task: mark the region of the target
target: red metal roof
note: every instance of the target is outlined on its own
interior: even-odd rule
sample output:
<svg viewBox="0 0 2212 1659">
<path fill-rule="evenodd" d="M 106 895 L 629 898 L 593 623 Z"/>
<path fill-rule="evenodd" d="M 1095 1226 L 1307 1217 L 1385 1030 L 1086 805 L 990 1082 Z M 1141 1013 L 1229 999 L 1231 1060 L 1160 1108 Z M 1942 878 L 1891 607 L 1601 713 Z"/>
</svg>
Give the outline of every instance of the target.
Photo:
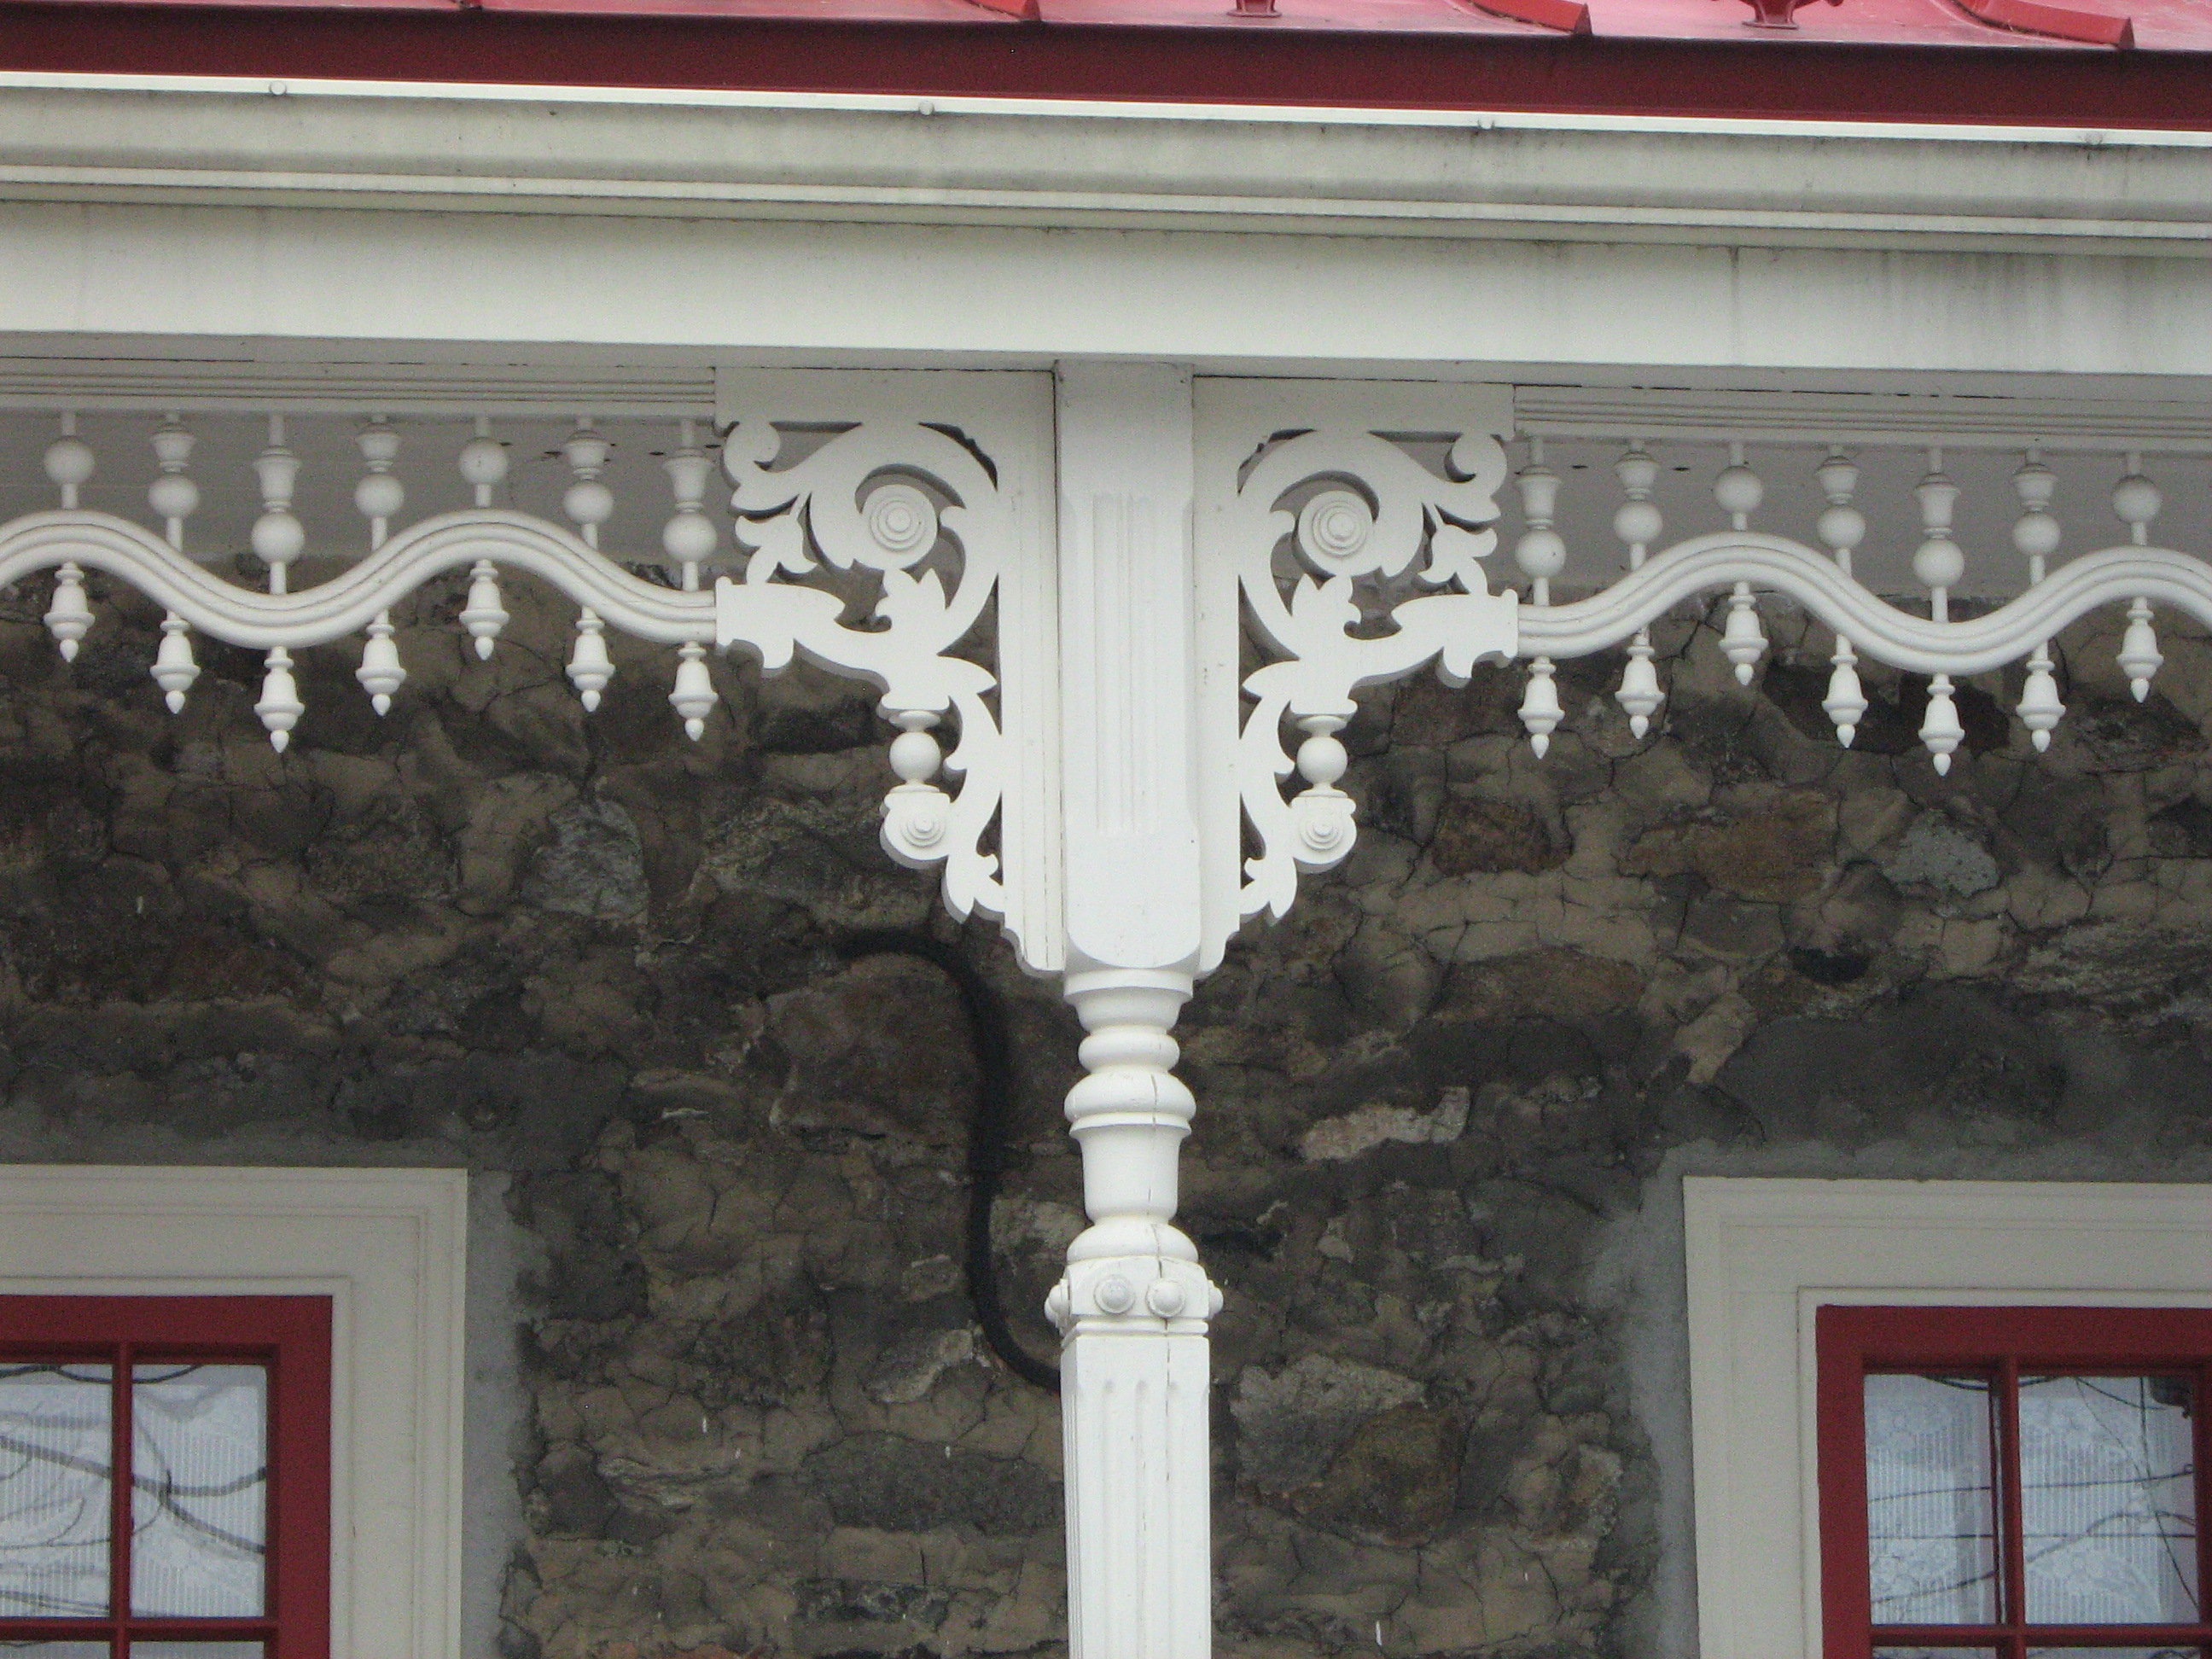
<svg viewBox="0 0 2212 1659">
<path fill-rule="evenodd" d="M 1306 31 L 1467 35 L 1567 33 L 1614 39 L 1723 41 L 1775 46 L 1813 44 L 1937 46 L 2006 49 L 2067 46 L 2212 52 L 2212 0 L 225 0 L 224 8 L 523 12 L 572 15 L 657 15 L 841 23 L 894 21 L 982 24 L 1020 22 L 1117 28 L 1207 28 L 1253 35 Z M 61 0 L 105 14 L 118 9 L 107 0 Z M 135 0 L 139 4 L 182 4 L 210 10 L 205 0 Z"/>
<path fill-rule="evenodd" d="M 0 69 L 1235 103 L 2017 124 L 2045 126 L 2212 130 L 2212 0 L 0 0 Z M 1760 27 L 1753 6 L 1792 15 L 1788 27 Z"/>
</svg>

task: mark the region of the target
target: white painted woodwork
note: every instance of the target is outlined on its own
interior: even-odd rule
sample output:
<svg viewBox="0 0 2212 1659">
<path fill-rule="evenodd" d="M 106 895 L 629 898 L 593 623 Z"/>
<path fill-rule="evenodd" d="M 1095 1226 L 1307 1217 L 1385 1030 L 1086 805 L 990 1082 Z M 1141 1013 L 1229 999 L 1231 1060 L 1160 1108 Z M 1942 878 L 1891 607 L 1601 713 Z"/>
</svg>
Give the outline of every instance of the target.
<svg viewBox="0 0 2212 1659">
<path fill-rule="evenodd" d="M 1088 1228 L 1075 1242 L 1048 1310 L 1063 1334 L 1062 1407 L 1070 1581 L 1070 1644 L 1073 1659 L 1203 1659 L 1212 1645 L 1206 1323 L 1220 1304 L 1187 1237 L 1175 1228 L 1178 1154 L 1195 1110 L 1191 1091 L 1172 1072 L 1178 1048 L 1169 1033 L 1194 984 L 1203 935 L 1200 694 L 1193 539 L 1194 438 L 1191 378 L 1186 367 L 1064 365 L 1057 376 L 1061 784 L 1068 962 L 1065 988 L 1088 1033 L 1079 1052 L 1086 1073 L 1070 1091 L 1066 1109 L 1082 1153 Z"/>
<path fill-rule="evenodd" d="M 1819 1659 L 1821 1653 L 1814 1314 L 1824 1304 L 2212 1306 L 2212 1187 L 2199 1185 L 1688 1178 L 1684 1181 L 1699 1652 L 1710 1659 Z"/>
<path fill-rule="evenodd" d="M 880 586 L 875 632 L 840 623 L 836 605 L 793 636 L 793 647 L 824 667 L 867 679 L 883 692 L 879 712 L 902 732 L 890 758 L 902 780 L 887 795 L 882 841 L 892 857 L 915 868 L 944 861 L 945 902 L 957 917 L 977 909 L 1000 920 L 1030 972 L 1058 972 L 1066 957 L 1062 888 L 1058 574 L 1054 559 L 1051 382 L 1043 374 L 730 371 L 718 377 L 717 422 L 726 428 L 723 467 L 738 488 L 733 507 L 750 518 L 738 538 L 758 547 L 742 582 L 719 582 L 722 645 L 744 638 L 757 612 L 797 593 L 830 598 L 799 585 L 821 558 L 837 569 L 873 574 Z M 955 653 L 989 605 L 995 605 L 998 674 Z M 783 428 L 836 429 L 836 434 L 794 465 L 782 463 Z M 933 554 L 957 556 L 953 592 L 934 569 L 907 574 Z M 948 714 L 956 716 L 958 743 L 939 762 L 933 730 Z M 963 784 L 954 797 L 933 780 L 939 764 Z M 979 845 L 996 823 L 999 853 Z"/>
<path fill-rule="evenodd" d="M 1209 1646 L 1206 1327 L 1220 1302 L 1176 1224 L 1177 1154 L 1194 1118 L 1170 1031 L 1200 973 L 1357 840 L 1341 729 L 1360 684 L 1525 659 L 1524 724 L 1539 749 L 1577 720 L 1663 720 L 1667 691 L 1644 630 L 1672 607 L 1726 595 L 1723 648 L 1747 679 L 1765 661 L 1761 598 L 1786 597 L 1835 629 L 1827 710 L 1850 741 L 1863 659 L 1954 678 L 2025 659 L 2021 720 L 2039 744 L 2063 717 L 2046 641 L 2090 609 L 2125 607 L 2122 670 L 2146 690 L 2158 666 L 2157 607 L 2212 623 L 2201 512 L 2160 514 L 2160 458 L 2212 452 L 2212 148 L 2205 135 L 663 92 L 0 76 L 0 408 L 58 414 L 181 416 L 159 460 L 72 438 L 47 453 L 51 491 L 0 525 L 0 582 L 46 582 L 47 624 L 66 657 L 103 626 L 86 572 L 135 585 L 168 612 L 147 695 L 184 704 L 200 634 L 267 653 L 257 714 L 281 749 L 304 718 L 295 654 L 362 637 L 362 690 L 381 707 L 408 694 L 389 613 L 434 575 L 467 573 L 453 626 L 478 654 L 496 651 L 514 572 L 546 580 L 580 608 L 568 676 L 588 708 L 611 684 L 610 630 L 661 645 L 672 714 L 696 738 L 719 716 L 705 647 L 811 661 L 872 683 L 892 726 L 882 836 L 890 857 L 942 870 L 950 910 L 1000 915 L 1028 969 L 1059 974 L 1087 1033 L 1069 1105 L 1091 1219 L 1051 1305 L 1064 1334 L 1072 1633 L 1075 1659 L 1202 1659 Z M 1793 1480 L 1797 1400 L 1729 1395 L 1765 1461 L 1711 1475 L 1717 1527 L 1739 1483 Z M 1712 1605 L 1753 1606 L 1759 1547 L 1795 1536 L 1796 1486 L 1713 1547 Z M 623 538 L 640 471 L 603 444 L 622 421 L 651 422 L 669 460 L 649 548 Z M 290 415 L 295 429 L 219 473 L 185 442 L 198 418 Z M 333 482 L 300 427 L 381 414 L 403 441 L 380 472 L 377 438 Z M 1561 708 L 1553 663 L 1620 647 L 1620 714 Z M 525 426 L 566 468 L 560 500 L 517 507 L 501 437 Z M 1714 1659 L 1811 1654 L 1802 1618 L 1785 1631 L 1708 1623 Z M 691 454 L 714 409 L 741 519 L 724 521 Z M 271 591 L 254 592 L 198 562 L 250 526 Z M 443 1568 L 392 1559 L 377 1617 L 437 1597 Z M 451 501 L 425 487 L 429 418 L 491 424 L 434 436 L 467 484 Z M 451 1628 L 419 1624 L 358 1653 L 452 1653 Z M 1923 736 L 1937 766 L 1957 744 L 1940 682 Z M 1820 492 L 1800 526 L 1780 509 L 1785 466 Z M 1987 616 L 1943 619 L 1967 590 L 2020 596 Z M 2079 457 L 2110 456 L 2087 513 Z M 1699 1406 L 1701 1528 L 1712 1415 Z M 127 507 L 98 494 L 118 473 L 135 480 Z M 426 1439 L 428 1480 L 459 1464 Z M 346 556 L 321 526 L 337 495 Z"/>
<path fill-rule="evenodd" d="M 135 586 L 166 612 L 148 693 L 181 708 L 198 680 L 197 635 L 266 653 L 256 714 L 281 751 L 306 717 L 295 654 L 361 636 L 359 684 L 380 714 L 408 693 L 392 608 L 436 575 L 466 573 L 453 592 L 455 646 L 495 653 L 515 572 L 548 582 L 579 608 L 568 677 L 589 710 L 615 681 L 611 632 L 661 645 L 672 714 L 695 739 L 721 716 L 705 651 L 743 647 L 772 672 L 798 657 L 872 684 L 890 727 L 881 842 L 895 860 L 941 871 L 947 908 L 1000 918 L 1029 969 L 1058 975 L 1086 1033 L 1066 1111 L 1082 1153 L 1088 1225 L 1048 1307 L 1063 1337 L 1072 1641 L 1076 1659 L 1200 1659 L 1210 1644 L 1206 1331 L 1222 1303 L 1176 1222 L 1179 1152 L 1196 1115 L 1172 1033 L 1183 1006 L 1241 927 L 1288 912 L 1302 876 L 1333 868 L 1356 845 L 1358 807 L 1342 738 L 1358 688 L 1428 671 L 1462 684 L 1479 663 L 1526 663 L 1521 717 L 1537 752 L 1575 721 L 1662 720 L 1668 694 L 1647 630 L 1680 605 L 1718 605 L 1721 649 L 1748 686 L 1767 658 L 1761 604 L 1787 599 L 1833 631 L 1826 708 L 1846 744 L 1867 705 L 1856 665 L 1872 659 L 1932 676 L 1923 743 L 1940 771 L 1960 745 L 1955 680 L 2024 660 L 2019 719 L 2039 748 L 2063 719 L 2049 641 L 2100 606 L 2125 617 L 2115 660 L 2142 697 L 2160 670 L 2161 611 L 2212 625 L 2212 563 L 2168 542 L 2203 430 L 2171 406 L 1936 400 L 1872 412 L 1837 395 L 1646 394 L 1480 383 L 1204 377 L 1182 364 L 1074 363 L 1040 373 L 724 369 L 713 387 L 732 517 L 712 500 L 705 410 L 662 402 L 704 379 L 651 380 L 634 397 L 582 374 L 402 371 L 180 368 L 170 386 L 202 413 L 131 404 L 118 386 L 161 387 L 157 368 L 93 381 L 97 415 L 0 410 L 0 442 L 42 446 L 46 503 L 0 521 L 0 582 L 46 581 L 46 623 L 66 659 L 105 625 L 88 572 Z M 1857 568 L 1875 524 L 1913 526 L 1909 568 L 1925 598 L 1881 598 Z M 1620 711 L 1562 708 L 1555 664 L 1620 647 Z M 1953 621 L 1952 597 L 1996 561 L 2018 597 Z M 375 391 L 416 415 L 328 413 L 331 388 Z M 241 439 L 238 404 L 283 387 L 301 398 Z M 507 432 L 529 433 L 534 512 L 517 507 Z M 219 573 L 241 540 L 260 556 L 264 590 Z M 573 391 L 633 413 L 544 419 Z M 476 394 L 516 414 L 457 422 L 456 404 Z M 1565 590 L 1571 569 L 1605 571 L 1594 592 Z"/>
<path fill-rule="evenodd" d="M 331 1297 L 333 1316 L 331 1653 L 334 1659 L 449 1659 L 459 1653 L 467 1176 L 463 1170 L 37 1165 L 0 1165 L 0 1295 L 319 1295 Z"/>
<path fill-rule="evenodd" d="M 1088 1032 L 1079 1052 L 1087 1074 L 1071 1090 L 1066 1110 L 1083 1154 L 1085 1206 L 1092 1224 L 1070 1247 L 1067 1273 L 1048 1297 L 1046 1311 L 1063 1334 L 1061 1394 L 1072 1659 L 1202 1659 L 1212 1649 L 1207 1324 L 1223 1300 L 1196 1261 L 1193 1243 L 1171 1224 L 1177 1203 L 1177 1154 L 1194 1111 L 1192 1094 L 1171 1070 L 1178 1048 L 1168 1033 L 1193 986 L 1188 971 L 1089 968 L 1066 975 L 1066 993 Z"/>
<path fill-rule="evenodd" d="M 1242 811 L 1263 850 L 1246 861 L 1236 916 L 1287 913 L 1299 871 L 1331 868 L 1350 853 L 1356 836 L 1354 801 L 1338 785 L 1348 759 L 1336 732 L 1352 718 L 1356 687 L 1399 678 L 1435 660 L 1448 683 L 1464 684 L 1475 661 L 1515 654 L 1515 598 L 1489 593 L 1481 562 L 1495 546 L 1496 492 L 1506 472 L 1500 436 L 1510 430 L 1510 392 L 1498 386 L 1224 381 L 1206 383 L 1203 407 L 1205 563 L 1232 571 L 1246 617 L 1281 658 L 1243 681 L 1252 710 L 1212 708 L 1242 721 L 1234 767 Z M 1415 588 L 1434 590 L 1389 608 L 1389 629 L 1368 629 L 1361 604 L 1410 574 Z M 1440 473 L 1415 456 L 1420 442 L 1447 452 Z M 1239 825 L 1212 826 L 1230 848 L 1241 846 Z M 1285 803 L 1279 782 L 1297 772 L 1306 786 Z M 1294 756 L 1284 746 L 1286 725 L 1305 734 Z M 1299 414 L 1286 419 L 1286 391 Z"/>
<path fill-rule="evenodd" d="M 1069 1650 L 1082 1659 L 1206 1659 L 1211 1649 L 1210 1472 L 1207 1459 L 1209 1352 L 1204 1317 L 1159 1317 L 1153 1307 L 1206 1308 L 1212 1292 L 1194 1264 L 1160 1262 L 1158 1278 L 1132 1278 L 1119 1261 L 1085 1265 L 1071 1273 L 1071 1312 L 1060 1362 L 1069 1579 Z"/>
<path fill-rule="evenodd" d="M 1190 376 L 1187 368 L 1140 365 L 1064 367 L 1058 374 L 1061 729 L 1067 925 L 1072 963 L 1115 968 L 1191 969 L 1199 953 L 1200 872 L 1197 810 L 1191 533 L 1193 469 Z"/>
<path fill-rule="evenodd" d="M 1320 106 L 1299 107 L 614 88 L 385 83 L 14 72 L 0 76 L 0 175 L 15 193 L 84 199 L 191 189 L 201 201 L 653 216 L 897 220 L 913 223 L 1494 239 L 2094 250 L 2188 257 L 2212 239 L 2203 171 L 2212 142 L 2194 132 Z"/>
</svg>

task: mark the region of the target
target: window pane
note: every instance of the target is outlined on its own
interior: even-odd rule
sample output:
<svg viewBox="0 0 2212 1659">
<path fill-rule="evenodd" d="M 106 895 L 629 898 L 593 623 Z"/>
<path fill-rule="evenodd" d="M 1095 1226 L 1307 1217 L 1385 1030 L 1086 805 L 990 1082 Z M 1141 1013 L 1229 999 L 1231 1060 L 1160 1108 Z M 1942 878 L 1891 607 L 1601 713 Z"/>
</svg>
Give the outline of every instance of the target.
<svg viewBox="0 0 2212 1659">
<path fill-rule="evenodd" d="M 1987 1378 L 1964 1376 L 1869 1375 L 1864 1383 L 1872 1609 L 1875 1625 L 1946 1625 L 1994 1622 L 1996 1611 L 1991 1468 L 1991 1389 Z"/>
<path fill-rule="evenodd" d="M 134 1611 L 143 1616 L 254 1617 L 263 1613 L 265 1547 L 267 1413 L 265 1368 L 252 1365 L 178 1363 L 138 1364 L 133 1374 L 134 1445 L 131 1596 Z M 219 1649 L 191 1644 L 194 1659 L 210 1659 Z"/>
<path fill-rule="evenodd" d="M 2020 1385 L 2022 1502 L 2028 1617 L 2031 1623 L 2193 1623 L 2198 1618 L 2191 1382 L 2186 1378 L 2137 1376 L 2022 1376 Z"/>
<path fill-rule="evenodd" d="M 8 1659 L 108 1659 L 108 1645 L 104 1642 L 64 1642 L 35 1640 L 32 1641 L 0 1641 L 0 1655 L 6 1655 Z"/>
<path fill-rule="evenodd" d="M 2181 1647 L 2029 1649 L 2027 1659 L 2201 1659 L 2201 1650 L 2194 1646 Z"/>
<path fill-rule="evenodd" d="M 133 1641 L 129 1648 L 131 1659 L 264 1659 L 264 1646 L 258 1642 L 226 1641 L 203 1643 L 164 1640 L 153 1642 Z M 105 1649 L 93 1650 L 104 1656 Z"/>
<path fill-rule="evenodd" d="M 1996 1659 L 1995 1650 L 1990 1649 L 1908 1647 L 1881 1647 L 1875 1650 L 1874 1659 Z"/>
<path fill-rule="evenodd" d="M 98 1617 L 107 1613 L 112 1368 L 105 1364 L 0 1364 L 0 1614 L 15 1617 Z"/>
</svg>

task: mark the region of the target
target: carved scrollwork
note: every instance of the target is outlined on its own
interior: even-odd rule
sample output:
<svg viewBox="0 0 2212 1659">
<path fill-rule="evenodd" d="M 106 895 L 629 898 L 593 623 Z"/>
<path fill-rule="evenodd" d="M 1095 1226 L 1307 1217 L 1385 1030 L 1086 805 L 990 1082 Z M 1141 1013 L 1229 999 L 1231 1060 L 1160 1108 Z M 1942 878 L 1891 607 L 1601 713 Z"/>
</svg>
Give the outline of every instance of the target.
<svg viewBox="0 0 2212 1659">
<path fill-rule="evenodd" d="M 1242 595 L 1252 623 L 1282 658 L 1248 677 L 1243 688 L 1255 701 L 1243 726 L 1237 757 L 1240 798 L 1262 850 L 1246 862 L 1242 913 L 1285 915 L 1294 897 L 1297 872 L 1329 869 L 1348 854 L 1356 841 L 1355 803 L 1338 785 L 1349 760 L 1337 733 L 1353 716 L 1355 688 L 1400 678 L 1435 659 L 1448 684 L 1464 684 L 1477 660 L 1512 656 L 1516 647 L 1516 596 L 1489 593 L 1480 562 L 1495 548 L 1496 491 L 1505 477 L 1506 462 L 1498 438 L 1480 431 L 1426 442 L 1442 452 L 1435 471 L 1416 453 L 1425 441 L 1349 425 L 1329 425 L 1271 438 L 1247 465 L 1231 514 Z M 1305 734 L 1294 757 L 1284 745 L 1285 720 Z M 1296 771 L 1307 786 L 1286 801 L 1280 782 Z"/>
<path fill-rule="evenodd" d="M 828 566 L 844 577 L 872 576 L 855 601 L 875 627 L 848 623 L 851 605 L 812 615 L 793 632 L 796 650 L 819 666 L 866 679 L 880 690 L 879 712 L 900 730 L 890 761 L 899 781 L 886 795 L 880 841 L 893 859 L 915 869 L 944 863 L 945 902 L 956 917 L 1005 911 L 997 856 L 980 845 L 1002 799 L 1002 742 L 987 697 L 997 683 L 988 669 L 952 653 L 977 623 L 1015 538 L 1011 508 L 986 458 L 949 430 L 914 422 L 865 422 L 837 432 L 790 465 L 779 465 L 790 444 L 783 429 L 766 420 L 741 422 L 726 434 L 723 453 L 738 518 L 738 540 L 751 550 L 743 580 L 720 584 L 726 617 L 739 617 L 747 605 Z M 946 755 L 933 732 L 949 711 L 955 715 L 959 739 Z M 934 781 L 940 771 L 963 780 L 956 796 Z"/>
</svg>

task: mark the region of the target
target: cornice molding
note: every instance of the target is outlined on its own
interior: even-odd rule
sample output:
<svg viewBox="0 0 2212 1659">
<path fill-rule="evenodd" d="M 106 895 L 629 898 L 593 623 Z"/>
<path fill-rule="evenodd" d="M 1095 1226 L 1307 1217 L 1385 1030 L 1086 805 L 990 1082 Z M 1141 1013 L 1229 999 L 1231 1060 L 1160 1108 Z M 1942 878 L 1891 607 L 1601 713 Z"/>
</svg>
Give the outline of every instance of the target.
<svg viewBox="0 0 2212 1659">
<path fill-rule="evenodd" d="M 1173 229 L 1278 234 L 2201 256 L 2212 243 L 2212 150 L 2190 135 L 2029 134 L 2017 129 L 1483 116 L 1392 119 L 1389 112 L 1181 110 L 1169 106 L 1054 108 L 1042 100 L 585 97 L 514 88 L 495 98 L 451 88 L 15 76 L 0 102 L 0 199 Z"/>
</svg>

